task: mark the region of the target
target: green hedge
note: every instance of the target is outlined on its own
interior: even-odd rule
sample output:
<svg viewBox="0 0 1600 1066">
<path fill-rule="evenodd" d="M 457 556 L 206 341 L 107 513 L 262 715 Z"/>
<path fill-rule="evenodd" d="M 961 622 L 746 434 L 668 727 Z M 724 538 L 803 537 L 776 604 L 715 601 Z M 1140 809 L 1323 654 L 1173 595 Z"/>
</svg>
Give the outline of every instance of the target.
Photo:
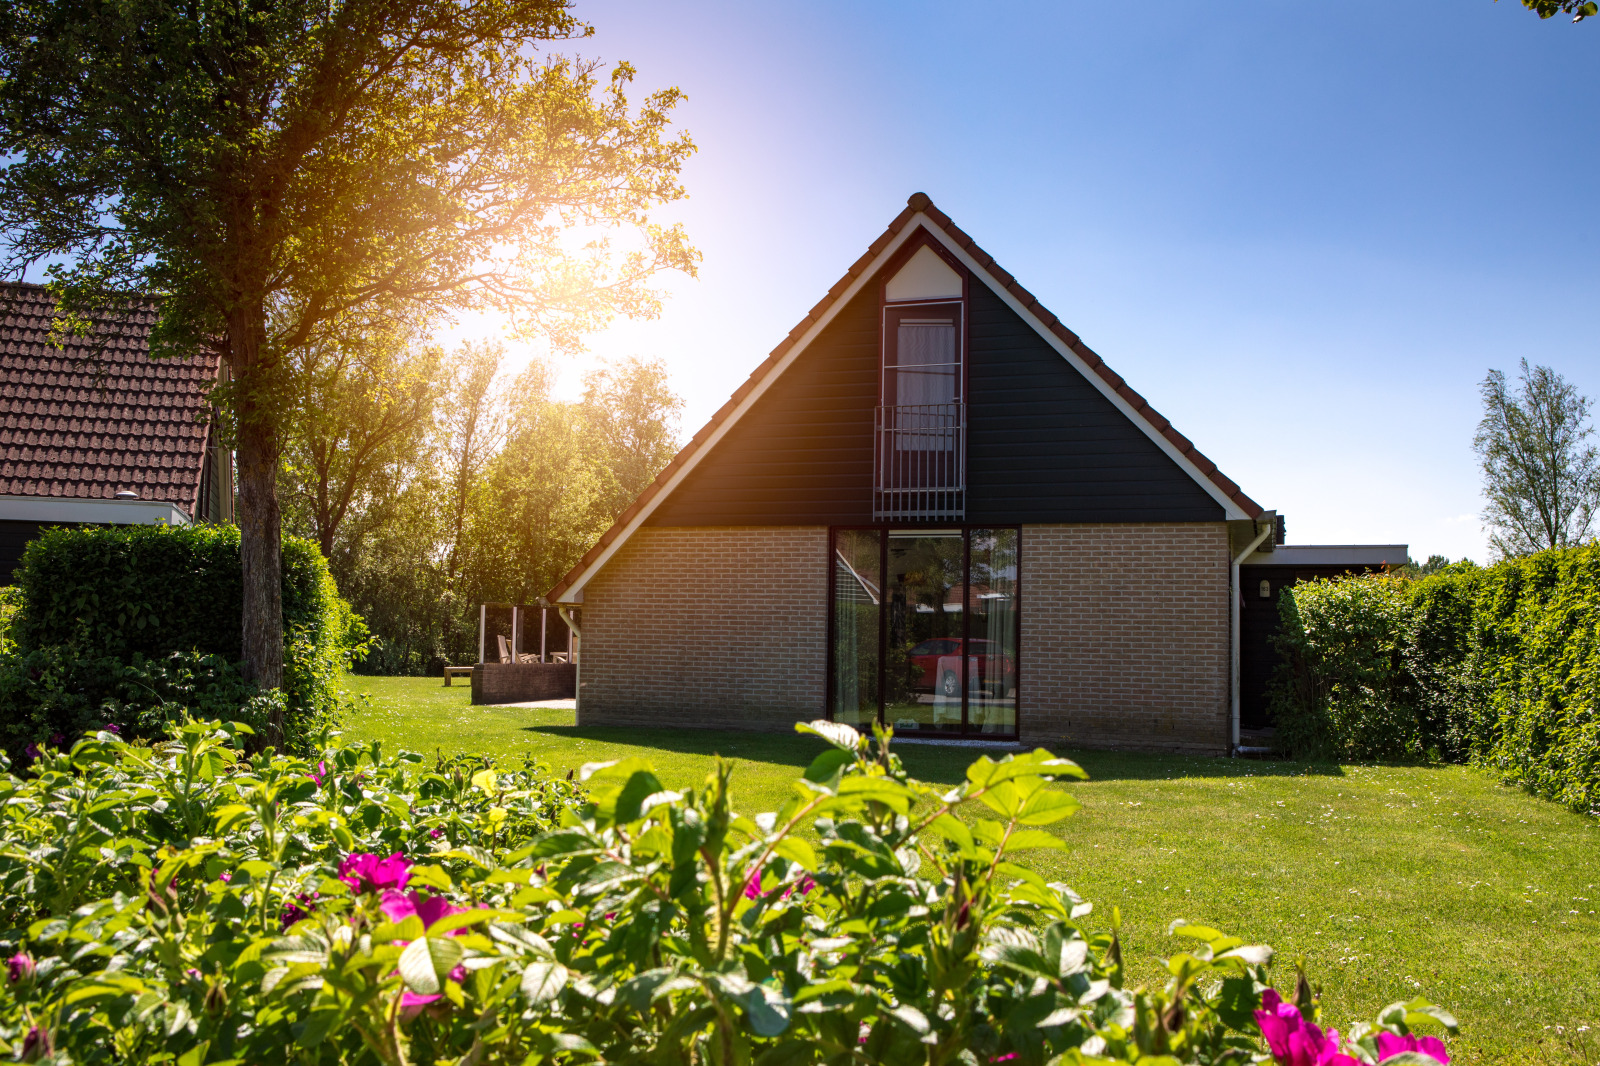
<svg viewBox="0 0 1600 1066">
<path fill-rule="evenodd" d="M 1438 759 L 1475 762 L 1535 792 L 1581 811 L 1600 808 L 1600 552 L 1600 544 L 1552 550 L 1482 568 L 1461 564 L 1417 581 L 1386 574 L 1298 584 L 1281 598 L 1279 646 L 1285 657 L 1271 692 L 1280 748 L 1292 757 L 1316 759 Z"/>
<path fill-rule="evenodd" d="M 282 696 L 262 696 L 240 675 L 242 592 L 239 530 L 228 525 L 61 528 L 46 530 L 28 546 L 15 576 L 17 609 L 10 626 L 10 646 L 0 652 L 0 745 L 16 754 L 20 746 L 56 735 L 71 736 L 99 723 L 113 723 L 137 735 L 156 735 L 181 711 L 262 723 L 280 698 L 287 709 L 291 736 L 300 745 L 335 715 L 342 697 L 338 684 L 366 630 L 339 594 L 317 547 L 304 539 L 284 537 L 282 590 L 285 631 L 285 682 Z"/>
</svg>

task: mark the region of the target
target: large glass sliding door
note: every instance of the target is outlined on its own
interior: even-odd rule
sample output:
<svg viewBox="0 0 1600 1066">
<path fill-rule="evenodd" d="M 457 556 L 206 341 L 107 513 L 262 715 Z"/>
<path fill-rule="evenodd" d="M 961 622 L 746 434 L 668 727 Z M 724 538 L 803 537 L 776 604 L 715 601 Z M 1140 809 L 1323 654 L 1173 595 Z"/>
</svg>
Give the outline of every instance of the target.
<svg viewBox="0 0 1600 1066">
<path fill-rule="evenodd" d="M 882 607 L 881 552 L 880 538 L 876 530 L 840 530 L 834 534 L 830 660 L 830 719 L 855 726 L 868 727 L 876 719 L 879 705 L 880 621 Z"/>
<path fill-rule="evenodd" d="M 833 532 L 829 682 L 829 712 L 833 720 L 864 727 L 880 718 L 901 733 L 1010 736 L 1017 733 L 1018 679 L 1018 531 L 1014 528 L 919 529 L 839 529 Z"/>
<path fill-rule="evenodd" d="M 967 720 L 970 732 L 1009 735 L 1016 733 L 1018 601 L 1018 534 L 1016 528 L 970 530 L 969 593 L 969 656 Z"/>
</svg>

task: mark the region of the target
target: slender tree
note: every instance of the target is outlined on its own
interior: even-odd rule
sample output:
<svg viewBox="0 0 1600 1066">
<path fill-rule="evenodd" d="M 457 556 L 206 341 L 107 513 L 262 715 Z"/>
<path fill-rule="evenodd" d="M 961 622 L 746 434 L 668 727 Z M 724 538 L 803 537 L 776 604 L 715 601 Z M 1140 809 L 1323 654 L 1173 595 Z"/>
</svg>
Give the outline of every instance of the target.
<svg viewBox="0 0 1600 1066">
<path fill-rule="evenodd" d="M 655 92 L 635 111 L 624 94 L 633 70 L 542 55 L 544 45 L 588 34 L 562 0 L 11 0 L 0 5 L 0 200 L 0 267 L 17 277 L 32 264 L 55 257 L 60 330 L 82 331 L 112 294 L 134 290 L 158 296 L 162 313 L 151 343 L 158 356 L 214 351 L 225 361 L 232 381 L 220 393 L 235 429 L 245 581 L 242 655 L 247 675 L 269 690 L 283 678 L 277 474 L 285 423 L 295 393 L 292 357 L 350 315 L 495 306 L 562 348 L 612 314 L 649 315 L 659 306 L 647 280 L 661 268 L 693 269 L 695 255 L 679 230 L 650 223 L 651 210 L 682 195 L 678 172 L 693 145 L 665 133 L 678 90 Z M 615 252 L 609 231 L 620 227 L 630 247 Z"/>
<path fill-rule="evenodd" d="M 446 577 L 453 582 L 460 572 L 462 547 L 471 500 L 491 460 L 498 454 L 506 441 L 510 420 L 510 396 L 500 373 L 506 355 L 503 346 L 495 343 L 467 344 L 455 353 L 449 369 L 449 400 L 443 420 L 447 478 L 448 548 L 445 561 Z M 534 399 L 524 391 L 523 402 Z M 543 400 L 544 390 L 539 390 L 538 398 Z"/>
<path fill-rule="evenodd" d="M 1591 401 L 1578 393 L 1575 387 L 1548 367 L 1530 367 L 1525 359 L 1520 364 L 1520 390 L 1508 391 L 1504 373 L 1491 369 L 1480 386 L 1485 412 L 1472 443 L 1481 463 L 1487 507 L 1482 515 L 1491 532 L 1490 544 L 1496 555 L 1511 556 L 1578 543 L 1589 537 L 1595 512 L 1600 508 L 1600 453 L 1587 440 L 1594 434 L 1588 418 Z"/>
<path fill-rule="evenodd" d="M 442 350 L 394 333 L 358 331 L 354 337 L 306 349 L 296 378 L 300 393 L 286 434 L 280 485 L 288 509 L 331 561 L 342 531 L 350 531 L 352 518 L 359 534 L 384 523 L 421 462 L 420 452 L 428 446 L 439 393 Z"/>
</svg>

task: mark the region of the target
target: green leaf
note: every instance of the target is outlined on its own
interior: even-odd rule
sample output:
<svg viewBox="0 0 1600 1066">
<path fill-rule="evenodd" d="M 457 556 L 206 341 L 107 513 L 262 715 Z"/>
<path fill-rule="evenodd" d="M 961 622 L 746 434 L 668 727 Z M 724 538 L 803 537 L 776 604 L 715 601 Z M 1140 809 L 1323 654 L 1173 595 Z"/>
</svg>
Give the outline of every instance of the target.
<svg viewBox="0 0 1600 1066">
<path fill-rule="evenodd" d="M 809 871 L 816 871 L 818 867 L 818 860 L 814 849 L 805 840 L 792 836 L 788 836 L 779 841 L 773 848 L 774 853 Z"/>
<path fill-rule="evenodd" d="M 828 782 L 838 773 L 841 768 L 854 762 L 853 752 L 837 747 L 832 747 L 821 752 L 811 763 L 804 774 L 806 780 L 819 783 Z"/>
<path fill-rule="evenodd" d="M 453 888 L 453 883 L 450 877 L 441 867 L 432 865 L 411 866 L 409 874 L 410 882 L 429 886 L 444 891 L 448 891 Z"/>
<path fill-rule="evenodd" d="M 427 928 L 426 935 L 432 937 L 445 935 L 460 929 L 495 920 L 514 921 L 524 917 L 520 912 L 491 910 L 487 908 L 473 908 L 440 918 Z"/>
<path fill-rule="evenodd" d="M 538 1006 L 555 999 L 566 986 L 569 976 L 566 968 L 553 960 L 538 960 L 528 964 L 524 969 L 520 985 L 521 992 L 532 1006 Z"/>
<path fill-rule="evenodd" d="M 1039 848 L 1046 849 L 1064 850 L 1067 846 L 1058 836 L 1043 830 L 1031 829 L 1017 829 L 1012 831 L 1004 846 L 1004 853 L 1008 854 L 1020 850 Z"/>
<path fill-rule="evenodd" d="M 420 995 L 439 995 L 448 975 L 463 959 L 464 951 L 460 944 L 451 938 L 424 937 L 411 943 L 401 954 L 398 967 L 402 979 L 410 990 Z"/>
<path fill-rule="evenodd" d="M 964 858 L 971 858 L 976 847 L 972 831 L 967 826 L 954 816 L 946 813 L 935 819 L 928 827 L 930 831 L 954 844 Z"/>
<path fill-rule="evenodd" d="M 763 985 L 758 985 L 745 996 L 744 1000 L 753 1030 L 760 1036 L 773 1037 L 781 1035 L 788 1027 L 792 1006 L 779 990 Z"/>
<path fill-rule="evenodd" d="M 1020 824 L 1034 826 L 1052 824 L 1077 812 L 1082 804 L 1074 797 L 1064 792 L 1048 789 L 1042 789 L 1027 798 L 1017 816 Z"/>
<path fill-rule="evenodd" d="M 313 1010 L 302 1022 L 294 1024 L 291 1029 L 295 1034 L 297 1044 L 308 1049 L 316 1047 L 326 1038 L 330 1029 L 340 1016 L 341 1012 L 335 1009 Z"/>
<path fill-rule="evenodd" d="M 890 1008 L 883 1012 L 894 1018 L 907 1027 L 920 1038 L 929 1035 L 932 1027 L 926 1015 L 915 1007 L 905 1004 Z"/>
</svg>

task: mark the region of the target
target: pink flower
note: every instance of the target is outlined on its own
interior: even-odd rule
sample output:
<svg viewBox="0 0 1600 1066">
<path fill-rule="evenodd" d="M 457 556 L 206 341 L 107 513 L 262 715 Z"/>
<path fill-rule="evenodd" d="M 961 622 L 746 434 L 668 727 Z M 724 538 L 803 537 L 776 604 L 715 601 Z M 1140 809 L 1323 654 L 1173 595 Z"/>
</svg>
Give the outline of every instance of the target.
<svg viewBox="0 0 1600 1066">
<path fill-rule="evenodd" d="M 27 954 L 19 952 L 8 960 L 8 969 L 7 973 L 8 983 L 13 986 L 33 977 L 36 970 L 36 964 Z"/>
<path fill-rule="evenodd" d="M 409 878 L 410 863 L 397 851 L 385 859 L 372 854 L 354 854 L 341 861 L 339 868 L 339 878 L 355 892 L 380 892 L 403 889 Z"/>
<path fill-rule="evenodd" d="M 442 897 L 425 895 L 417 892 L 407 894 L 392 890 L 385 892 L 380 907 L 385 915 L 392 923 L 398 923 L 413 915 L 419 918 L 425 929 L 444 917 L 461 912 L 464 908 L 455 907 Z M 461 931 L 455 930 L 452 935 Z"/>
<path fill-rule="evenodd" d="M 53 1054 L 53 1043 L 50 1032 L 36 1025 L 26 1034 L 19 1057 L 21 1062 L 34 1062 Z"/>
<path fill-rule="evenodd" d="M 225 883 L 230 883 L 232 878 L 232 873 L 228 871 L 223 871 L 219 876 L 219 880 Z"/>
<path fill-rule="evenodd" d="M 437 828 L 430 830 L 429 835 L 431 839 L 438 839 L 442 835 L 442 831 Z"/>
<path fill-rule="evenodd" d="M 1377 1045 L 1380 1062 L 1390 1057 L 1408 1051 L 1427 1056 L 1442 1064 L 1448 1064 L 1450 1060 L 1443 1043 L 1439 1038 L 1431 1036 L 1418 1037 L 1414 1035 L 1399 1036 L 1383 1031 L 1377 1037 Z"/>
<path fill-rule="evenodd" d="M 802 896 L 808 895 L 815 886 L 814 880 L 808 875 L 803 875 L 800 881 L 786 889 L 780 898 L 785 899 L 796 893 Z M 994 1061 L 1006 1061 L 1002 1058 Z"/>
<path fill-rule="evenodd" d="M 1336 1030 L 1329 1030 L 1326 1034 L 1316 1025 L 1305 1020 L 1296 1005 L 1283 1002 L 1276 990 L 1270 988 L 1262 995 L 1262 1009 L 1255 1011 L 1255 1017 L 1276 1062 L 1282 1066 L 1361 1066 L 1356 1059 L 1339 1051 L 1339 1038 Z"/>
<path fill-rule="evenodd" d="M 760 874 L 758 870 L 757 872 L 751 874 L 744 888 L 744 897 L 751 899 L 759 899 L 762 895 L 760 887 Z"/>
<path fill-rule="evenodd" d="M 316 784 L 320 789 L 328 775 L 327 769 L 324 761 L 319 761 L 317 768 L 308 775 Z"/>
<path fill-rule="evenodd" d="M 284 904 L 281 917 L 283 927 L 287 928 L 302 920 L 315 910 L 317 894 L 313 892 L 299 894 Z"/>
</svg>

